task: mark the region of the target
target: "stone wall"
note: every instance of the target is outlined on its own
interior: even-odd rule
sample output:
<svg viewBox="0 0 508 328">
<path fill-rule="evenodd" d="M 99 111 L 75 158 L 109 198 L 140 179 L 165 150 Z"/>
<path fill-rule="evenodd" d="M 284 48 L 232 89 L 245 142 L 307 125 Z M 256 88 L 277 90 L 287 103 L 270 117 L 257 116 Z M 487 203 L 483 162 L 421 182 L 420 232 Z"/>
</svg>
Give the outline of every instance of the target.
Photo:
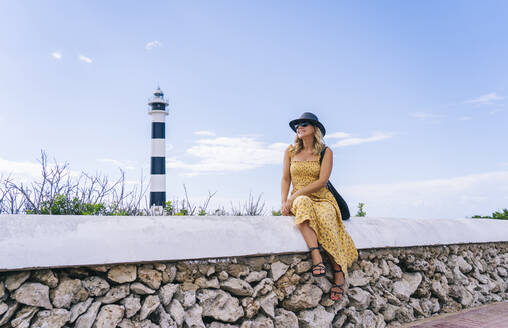
<svg viewBox="0 0 508 328">
<path fill-rule="evenodd" d="M 238 327 L 393 327 L 422 318 L 498 301 L 508 300 L 508 242 L 369 249 L 359 249 L 359 258 L 349 270 L 348 288 L 340 302 L 330 301 L 331 271 L 325 277 L 315 278 L 310 273 L 311 262 L 307 253 L 264 256 L 236 257 L 217 259 L 110 265 L 0 272 L 0 327 L 77 327 L 81 328 L 90 327 Z"/>
</svg>

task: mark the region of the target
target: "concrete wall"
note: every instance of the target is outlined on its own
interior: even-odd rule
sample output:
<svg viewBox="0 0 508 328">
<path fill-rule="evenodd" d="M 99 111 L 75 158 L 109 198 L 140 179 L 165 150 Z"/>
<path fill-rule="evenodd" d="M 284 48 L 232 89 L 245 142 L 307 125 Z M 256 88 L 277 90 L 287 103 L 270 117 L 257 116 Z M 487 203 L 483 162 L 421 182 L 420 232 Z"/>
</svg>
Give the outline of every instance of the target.
<svg viewBox="0 0 508 328">
<path fill-rule="evenodd" d="M 155 216 L 151 217 L 129 217 L 0 215 L 0 270 L 10 270 L 57 267 L 175 260 L 290 253 L 307 251 L 307 247 L 300 233 L 293 225 L 293 217 L 228 217 L 224 216 L 184 217 Z M 358 249 L 493 242 L 508 241 L 508 221 L 467 219 L 412 219 L 368 217 L 364 218 L 353 217 L 343 223 Z"/>
</svg>

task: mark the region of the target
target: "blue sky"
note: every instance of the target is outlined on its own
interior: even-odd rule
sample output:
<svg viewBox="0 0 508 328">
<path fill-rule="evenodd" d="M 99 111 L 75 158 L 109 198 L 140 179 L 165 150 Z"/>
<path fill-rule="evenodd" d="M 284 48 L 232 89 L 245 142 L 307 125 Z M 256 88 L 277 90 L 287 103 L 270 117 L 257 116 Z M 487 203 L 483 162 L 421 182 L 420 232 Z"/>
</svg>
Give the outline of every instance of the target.
<svg viewBox="0 0 508 328">
<path fill-rule="evenodd" d="M 126 170 L 128 181 L 135 184 L 142 173 L 149 175 L 150 141 L 150 117 L 147 113 L 147 100 L 159 83 L 171 103 L 167 120 L 167 200 L 183 197 L 185 182 L 191 199 L 199 203 L 210 192 L 218 191 L 211 206 L 247 200 L 249 193 L 262 194 L 268 209 L 279 209 L 283 150 L 295 137 L 287 122 L 307 110 L 315 113 L 327 128 L 326 142 L 334 152 L 334 166 L 331 179 L 355 213 L 357 202 L 364 202 L 367 216 L 452 218 L 483 214 L 508 207 L 508 109 L 508 4 L 500 1 L 390 1 L 376 2 L 240 1 L 148 2 L 123 1 L 4 1 L 0 3 L 0 174 L 12 173 L 28 182 L 39 176 L 40 149 L 46 150 L 51 158 L 69 162 L 72 171 L 100 172 L 118 178 L 118 166 Z"/>
</svg>

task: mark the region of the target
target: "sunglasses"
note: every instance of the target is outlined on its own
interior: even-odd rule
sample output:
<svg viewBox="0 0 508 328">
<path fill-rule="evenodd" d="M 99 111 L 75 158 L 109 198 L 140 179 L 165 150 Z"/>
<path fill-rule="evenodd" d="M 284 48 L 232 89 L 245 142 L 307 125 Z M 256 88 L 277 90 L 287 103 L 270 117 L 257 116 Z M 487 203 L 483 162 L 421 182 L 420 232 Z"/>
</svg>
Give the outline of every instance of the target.
<svg viewBox="0 0 508 328">
<path fill-rule="evenodd" d="M 311 123 L 307 121 L 302 121 L 304 122 L 296 123 L 295 125 L 295 129 L 298 129 L 299 126 L 306 127 L 310 125 L 311 125 Z"/>
</svg>

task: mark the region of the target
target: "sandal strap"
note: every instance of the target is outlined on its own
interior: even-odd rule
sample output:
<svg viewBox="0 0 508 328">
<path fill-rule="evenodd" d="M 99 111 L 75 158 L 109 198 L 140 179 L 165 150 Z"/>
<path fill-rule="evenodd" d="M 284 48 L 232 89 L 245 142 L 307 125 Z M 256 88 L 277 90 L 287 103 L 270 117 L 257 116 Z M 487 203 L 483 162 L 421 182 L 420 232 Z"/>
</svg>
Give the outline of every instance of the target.
<svg viewBox="0 0 508 328">
<path fill-rule="evenodd" d="M 319 263 L 312 265 L 311 268 L 317 268 L 315 267 L 321 268 L 325 267 L 325 266 L 323 262 L 319 262 Z"/>
<path fill-rule="evenodd" d="M 343 284 L 337 285 L 339 284 L 333 284 L 330 290 L 333 293 L 339 294 L 343 294 L 344 293 L 344 289 L 342 288 Z M 338 291 L 334 291 L 333 288 L 335 288 L 333 287 L 341 289 Z"/>
</svg>

